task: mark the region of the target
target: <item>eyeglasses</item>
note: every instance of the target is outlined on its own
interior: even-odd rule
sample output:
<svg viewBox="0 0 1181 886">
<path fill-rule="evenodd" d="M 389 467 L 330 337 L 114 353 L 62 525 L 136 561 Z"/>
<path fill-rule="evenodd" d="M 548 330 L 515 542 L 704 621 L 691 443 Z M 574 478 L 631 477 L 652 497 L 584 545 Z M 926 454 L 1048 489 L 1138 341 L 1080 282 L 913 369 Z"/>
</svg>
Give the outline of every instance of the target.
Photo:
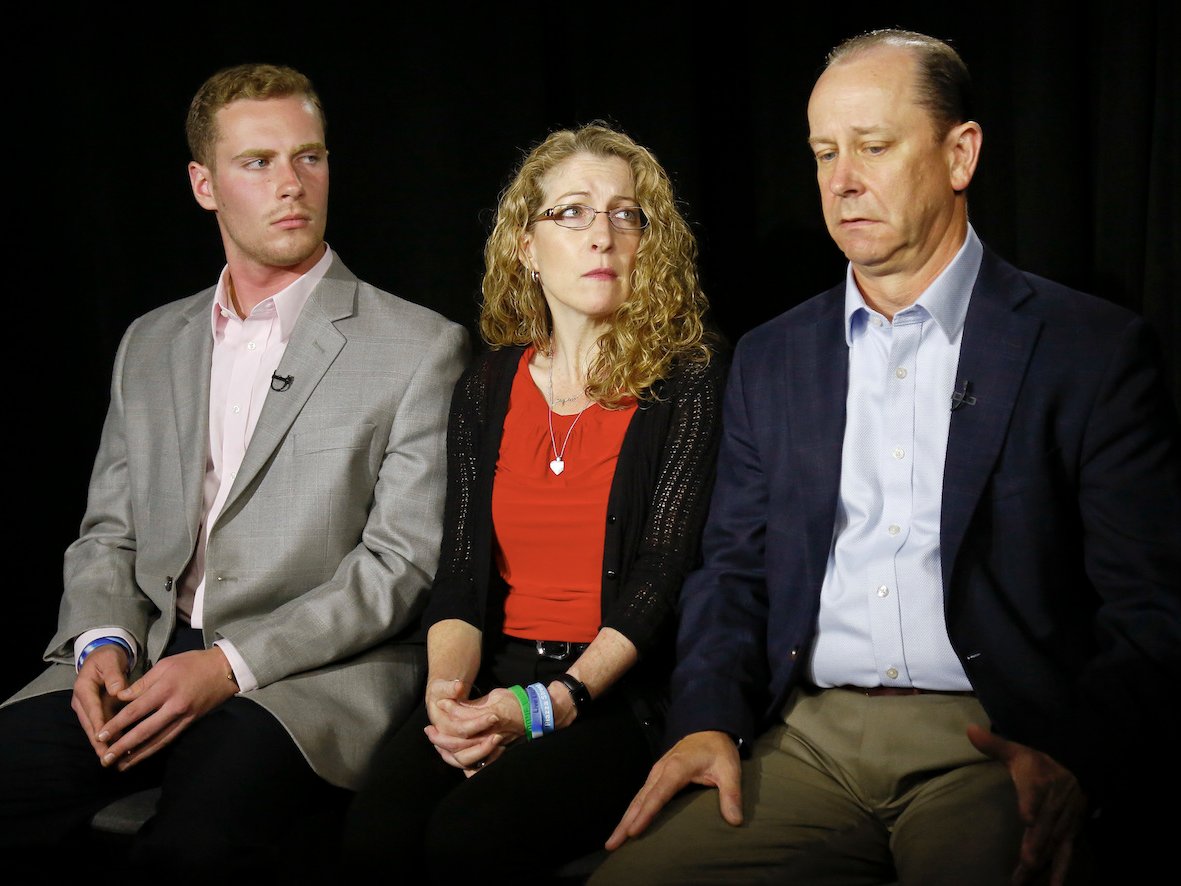
<svg viewBox="0 0 1181 886">
<path fill-rule="evenodd" d="M 600 213 L 605 213 L 611 226 L 616 230 L 622 232 L 635 232 L 645 229 L 649 223 L 648 218 L 639 206 L 622 207 L 611 210 L 597 210 L 584 204 L 561 204 L 544 211 L 533 221 L 550 220 L 565 228 L 577 230 L 583 230 L 589 228 Z"/>
</svg>

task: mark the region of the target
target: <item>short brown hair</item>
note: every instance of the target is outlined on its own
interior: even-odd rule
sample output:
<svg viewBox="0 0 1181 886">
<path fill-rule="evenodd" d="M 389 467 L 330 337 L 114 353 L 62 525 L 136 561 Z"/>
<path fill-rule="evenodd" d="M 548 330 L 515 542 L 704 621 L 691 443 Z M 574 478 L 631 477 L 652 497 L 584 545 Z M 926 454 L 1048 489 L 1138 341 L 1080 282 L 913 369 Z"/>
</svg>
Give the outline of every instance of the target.
<svg viewBox="0 0 1181 886">
<path fill-rule="evenodd" d="M 215 155 L 214 146 L 217 140 L 216 115 L 220 109 L 240 99 L 260 100 L 302 95 L 310 101 L 319 117 L 322 129 L 327 125 L 320 99 L 307 76 L 290 67 L 263 63 L 247 63 L 222 69 L 211 76 L 204 82 L 191 101 L 186 120 L 186 135 L 192 159 L 203 165 L 212 167 Z"/>
</svg>

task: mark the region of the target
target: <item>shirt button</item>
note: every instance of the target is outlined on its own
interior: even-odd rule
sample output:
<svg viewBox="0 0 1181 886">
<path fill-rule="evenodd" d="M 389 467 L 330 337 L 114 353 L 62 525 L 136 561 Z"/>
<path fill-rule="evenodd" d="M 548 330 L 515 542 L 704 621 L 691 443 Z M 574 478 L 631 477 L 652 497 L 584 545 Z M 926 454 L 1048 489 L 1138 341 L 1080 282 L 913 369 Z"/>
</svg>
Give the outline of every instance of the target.
<svg viewBox="0 0 1181 886">
<path fill-rule="evenodd" d="M 236 414 L 240 413 L 240 406 L 235 404 L 232 408 L 232 413 Z"/>
<path fill-rule="evenodd" d="M 894 536 L 898 535 L 901 531 L 900 527 L 896 524 L 891 524 L 887 530 L 889 535 Z"/>
<path fill-rule="evenodd" d="M 874 327 L 879 327 L 883 324 L 881 318 L 873 314 L 869 319 L 869 323 Z"/>
<path fill-rule="evenodd" d="M 885 670 L 886 677 L 892 680 L 897 679 L 899 672 L 897 668 L 891 667 Z"/>
<path fill-rule="evenodd" d="M 896 447 L 892 450 L 892 454 L 895 459 L 900 459 L 904 458 L 905 454 L 905 450 L 901 447 Z"/>
<path fill-rule="evenodd" d="M 888 596 L 889 590 L 887 586 L 883 585 L 877 588 L 877 596 L 881 598 Z"/>
<path fill-rule="evenodd" d="M 255 342 L 252 341 L 247 344 L 247 349 L 251 351 L 255 350 L 257 346 Z"/>
<path fill-rule="evenodd" d="M 898 367 L 895 371 L 896 378 L 900 379 L 904 379 L 907 375 L 907 370 L 903 367 Z"/>
</svg>

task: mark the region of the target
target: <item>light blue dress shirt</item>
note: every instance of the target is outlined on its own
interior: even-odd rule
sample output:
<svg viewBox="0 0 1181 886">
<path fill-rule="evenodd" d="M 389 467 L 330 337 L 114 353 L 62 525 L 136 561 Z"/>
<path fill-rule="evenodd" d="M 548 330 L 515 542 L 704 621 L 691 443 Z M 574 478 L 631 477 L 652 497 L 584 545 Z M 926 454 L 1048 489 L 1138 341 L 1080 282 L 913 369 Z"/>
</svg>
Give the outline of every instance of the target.
<svg viewBox="0 0 1181 886">
<path fill-rule="evenodd" d="M 948 639 L 944 614 L 939 535 L 944 462 L 964 321 L 983 250 L 972 227 L 954 259 L 912 305 L 897 313 L 892 322 L 867 306 L 855 282 L 851 266 L 847 273 L 845 311 L 849 374 L 839 498 L 833 540 L 821 594 L 818 630 L 810 662 L 810 677 L 817 686 L 887 686 L 966 691 L 972 688 Z"/>
</svg>

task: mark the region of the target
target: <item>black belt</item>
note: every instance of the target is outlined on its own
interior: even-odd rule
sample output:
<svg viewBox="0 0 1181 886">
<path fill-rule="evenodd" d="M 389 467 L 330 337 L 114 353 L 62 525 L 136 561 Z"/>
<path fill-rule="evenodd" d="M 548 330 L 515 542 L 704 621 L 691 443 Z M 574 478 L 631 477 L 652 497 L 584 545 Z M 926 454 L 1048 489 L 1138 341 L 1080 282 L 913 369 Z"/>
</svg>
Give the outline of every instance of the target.
<svg viewBox="0 0 1181 886">
<path fill-rule="evenodd" d="M 591 644 L 566 641 L 532 640 L 508 636 L 507 639 L 515 643 L 527 645 L 535 649 L 537 656 L 554 660 L 563 661 L 569 659 L 577 658 Z"/>
</svg>

